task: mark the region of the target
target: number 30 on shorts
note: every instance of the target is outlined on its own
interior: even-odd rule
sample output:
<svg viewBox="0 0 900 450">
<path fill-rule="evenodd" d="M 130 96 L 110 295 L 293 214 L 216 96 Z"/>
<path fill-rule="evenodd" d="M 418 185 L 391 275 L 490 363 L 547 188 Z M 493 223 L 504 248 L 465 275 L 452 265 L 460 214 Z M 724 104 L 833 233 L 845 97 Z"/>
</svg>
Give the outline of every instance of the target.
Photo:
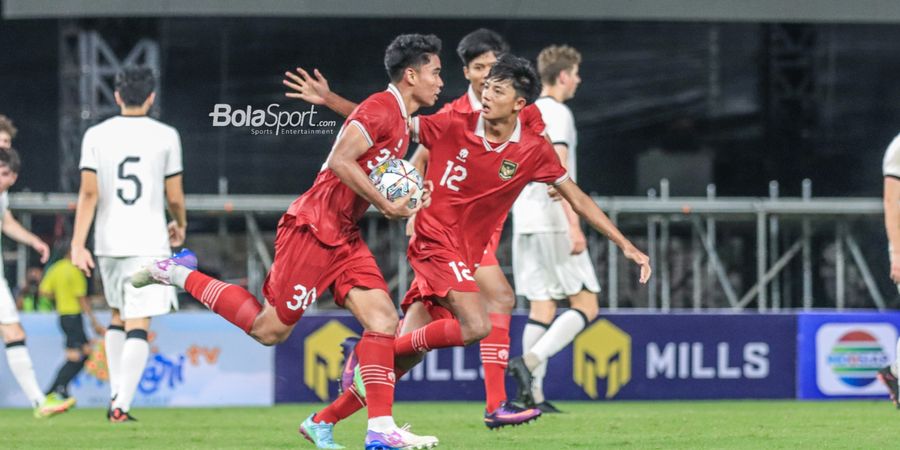
<svg viewBox="0 0 900 450">
<path fill-rule="evenodd" d="M 297 293 L 287 303 L 287 307 L 295 312 L 297 309 L 305 311 L 310 305 L 316 301 L 317 295 L 316 288 L 309 290 L 304 286 L 300 284 L 294 285 L 294 288 Z"/>
<path fill-rule="evenodd" d="M 472 276 L 470 271 L 467 267 L 464 262 L 451 262 L 447 264 L 449 265 L 453 271 L 456 277 L 458 282 L 462 282 L 464 280 L 475 281 L 474 277 Z"/>
</svg>

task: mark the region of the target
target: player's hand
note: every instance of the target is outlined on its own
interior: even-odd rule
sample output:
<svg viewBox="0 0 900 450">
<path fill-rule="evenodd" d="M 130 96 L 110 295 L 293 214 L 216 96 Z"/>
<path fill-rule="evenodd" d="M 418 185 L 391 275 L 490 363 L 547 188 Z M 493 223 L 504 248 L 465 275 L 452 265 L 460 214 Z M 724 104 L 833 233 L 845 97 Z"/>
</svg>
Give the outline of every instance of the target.
<svg viewBox="0 0 900 450">
<path fill-rule="evenodd" d="M 586 250 L 586 238 L 580 226 L 570 226 L 569 233 L 570 240 L 572 245 L 571 251 L 571 255 L 578 255 Z"/>
<path fill-rule="evenodd" d="M 424 187 L 423 194 L 420 200 L 423 208 L 429 207 L 431 203 L 431 194 L 433 190 L 433 182 L 430 180 L 424 180 Z"/>
<path fill-rule="evenodd" d="M 422 202 L 420 202 L 413 208 L 409 208 L 409 203 L 417 188 L 414 185 L 408 194 L 391 202 L 389 202 L 385 208 L 381 210 L 383 215 L 390 220 L 393 220 L 407 218 L 417 213 L 422 206 Z"/>
<path fill-rule="evenodd" d="M 651 276 L 651 270 L 649 257 L 630 244 L 623 251 L 626 258 L 634 262 L 640 266 L 640 284 L 646 284 Z"/>
<path fill-rule="evenodd" d="M 101 337 L 105 335 L 106 330 L 107 329 L 98 323 L 96 323 L 92 325 L 94 332 L 96 336 Z"/>
<path fill-rule="evenodd" d="M 91 271 L 95 268 L 95 264 L 91 252 L 83 247 L 72 247 L 71 253 L 72 263 L 82 271 L 87 277 L 91 277 Z"/>
<path fill-rule="evenodd" d="M 892 281 L 897 284 L 900 284 L 900 258 L 896 257 L 893 257 L 891 262 L 890 271 L 890 276 Z"/>
<path fill-rule="evenodd" d="M 176 221 L 172 221 L 168 223 L 168 229 L 169 243 L 171 247 L 177 247 L 181 246 L 184 242 L 186 237 L 186 227 L 179 227 Z"/>
<path fill-rule="evenodd" d="M 552 200 L 556 201 L 560 201 L 563 197 L 553 185 L 547 185 L 547 191 L 548 195 Z"/>
<path fill-rule="evenodd" d="M 321 105 L 325 105 L 327 95 L 331 92 L 326 78 L 316 69 L 314 69 L 314 77 L 310 76 L 303 68 L 297 67 L 295 73 L 289 71 L 285 72 L 285 78 L 282 83 L 295 92 L 287 92 L 285 95 L 290 98 L 300 99 L 312 104 Z"/>
<path fill-rule="evenodd" d="M 31 243 L 31 247 L 41 255 L 40 262 L 45 264 L 48 260 L 50 255 L 50 250 L 48 245 L 42 240 L 38 238 L 34 238 L 36 239 Z"/>
</svg>

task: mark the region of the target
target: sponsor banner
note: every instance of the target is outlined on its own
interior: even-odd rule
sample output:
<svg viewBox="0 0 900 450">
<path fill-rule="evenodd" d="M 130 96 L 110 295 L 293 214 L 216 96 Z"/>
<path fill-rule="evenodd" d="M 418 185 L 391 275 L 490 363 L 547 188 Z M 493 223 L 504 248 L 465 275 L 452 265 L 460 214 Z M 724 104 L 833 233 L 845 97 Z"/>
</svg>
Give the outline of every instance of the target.
<svg viewBox="0 0 900 450">
<path fill-rule="evenodd" d="M 162 406 L 190 406 L 271 405 L 273 401 L 273 350 L 261 345 L 218 316 L 204 312 L 180 312 L 153 319 L 150 332 L 150 354 L 133 403 L 133 407 Z M 64 339 L 55 314 L 21 314 L 22 323 L 27 335 L 26 342 L 41 389 L 48 389 L 64 359 Z M 77 398 L 79 406 L 106 407 L 109 401 L 108 373 L 102 338 L 94 339 L 85 319 L 85 330 L 92 339 L 92 353 L 83 370 L 70 384 L 69 393 Z M 10 372 L 6 358 L 0 358 L 0 407 L 28 406 L 27 400 Z M 100 323 L 108 323 L 108 314 L 99 313 Z"/>
<path fill-rule="evenodd" d="M 895 361 L 900 313 L 887 313 L 831 313 L 799 314 L 798 319 L 798 397 L 807 399 L 875 397 L 882 398 L 887 395 L 887 390 L 876 376 L 879 369 Z"/>
<path fill-rule="evenodd" d="M 614 314 L 601 317 L 580 334 L 573 343 L 550 360 L 544 385 L 548 398 L 561 400 L 644 399 L 789 398 L 795 397 L 796 319 L 794 315 L 669 314 Z M 342 314 L 326 315 L 306 315 L 298 324 L 290 339 L 276 348 L 275 402 L 324 401 L 334 397 L 342 370 L 341 342 L 348 336 L 358 336 L 361 330 L 354 318 Z M 484 399 L 483 370 L 480 365 L 478 344 L 464 348 L 443 349 L 430 352 L 424 361 L 399 380 L 396 391 L 397 400 L 459 400 L 480 401 Z M 521 355 L 521 334 L 528 316 L 514 315 L 511 326 L 512 342 L 511 355 Z M 514 384 L 508 379 L 507 389 L 514 396 Z"/>
</svg>

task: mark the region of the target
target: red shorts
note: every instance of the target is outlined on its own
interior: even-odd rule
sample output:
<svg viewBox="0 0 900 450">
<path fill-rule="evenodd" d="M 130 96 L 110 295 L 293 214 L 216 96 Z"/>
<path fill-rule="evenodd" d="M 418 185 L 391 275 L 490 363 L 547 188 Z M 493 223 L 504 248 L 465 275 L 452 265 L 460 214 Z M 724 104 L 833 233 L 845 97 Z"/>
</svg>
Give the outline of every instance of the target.
<svg viewBox="0 0 900 450">
<path fill-rule="evenodd" d="M 451 290 L 462 292 L 480 292 L 473 275 L 475 268 L 469 268 L 462 257 L 452 251 L 429 242 L 423 242 L 414 235 L 408 249 L 408 258 L 415 275 L 410 288 L 401 305 L 404 312 L 414 301 L 425 301 L 432 304 L 434 298 L 445 298 Z"/>
<path fill-rule="evenodd" d="M 307 309 L 326 288 L 330 288 L 337 304 L 342 307 L 346 295 L 354 287 L 389 290 L 373 256 L 362 239 L 354 239 L 337 246 L 327 246 L 317 239 L 307 226 L 296 226 L 294 215 L 284 214 L 278 225 L 275 243 L 275 255 L 272 267 L 268 274 L 263 287 L 263 294 L 269 303 L 274 307 L 280 320 L 287 325 L 295 324 Z"/>
<path fill-rule="evenodd" d="M 499 227 L 493 233 L 484 251 L 484 254 L 477 267 L 488 266 L 495 266 L 499 265 L 496 253 L 500 240 L 503 228 L 503 223 L 501 223 Z"/>
</svg>

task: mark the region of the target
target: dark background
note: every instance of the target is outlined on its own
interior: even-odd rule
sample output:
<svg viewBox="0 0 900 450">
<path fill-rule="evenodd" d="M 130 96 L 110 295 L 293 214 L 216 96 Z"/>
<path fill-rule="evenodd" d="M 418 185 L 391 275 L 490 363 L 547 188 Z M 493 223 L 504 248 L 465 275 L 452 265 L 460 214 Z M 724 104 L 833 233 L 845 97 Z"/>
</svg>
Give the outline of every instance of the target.
<svg viewBox="0 0 900 450">
<path fill-rule="evenodd" d="M 430 32 L 442 37 L 445 86 L 440 102 L 453 100 L 467 87 L 454 51 L 460 37 L 478 27 L 491 27 L 507 37 L 516 53 L 532 59 L 549 43 L 566 43 L 579 49 L 584 58 L 581 68 L 583 82 L 571 105 L 579 131 L 579 181 L 587 191 L 605 195 L 644 195 L 637 185 L 636 158 L 649 148 L 707 148 L 713 153 L 713 179 L 721 196 L 766 196 L 768 180 L 780 180 L 783 195 L 799 195 L 801 179 L 812 178 L 815 196 L 879 196 L 881 188 L 880 163 L 885 148 L 898 131 L 900 99 L 900 27 L 888 25 L 796 25 L 814 37 L 801 57 L 808 61 L 809 94 L 789 107 L 773 105 L 771 93 L 779 86 L 772 74 L 772 24 L 583 21 L 352 19 L 109 19 L 79 22 L 98 31 L 123 56 L 141 36 L 157 39 L 162 49 L 161 119 L 179 128 L 183 139 L 187 193 L 215 193 L 219 177 L 227 177 L 231 193 L 297 194 L 308 188 L 331 146 L 334 135 L 251 136 L 248 128 L 212 128 L 209 114 L 216 103 L 263 108 L 277 101 L 284 110 L 305 110 L 309 106 L 283 97 L 281 73 L 297 65 L 322 69 L 334 90 L 358 101 L 388 84 L 382 65 L 383 49 L 397 33 Z M 11 115 L 20 131 L 15 143 L 24 155 L 24 169 L 15 190 L 59 191 L 59 20 L 0 20 L 0 113 Z M 672 133 L 673 123 L 693 123 L 693 132 Z M 332 113 L 320 111 L 319 120 L 339 119 Z M 713 51 L 711 35 L 718 41 Z"/>
</svg>

